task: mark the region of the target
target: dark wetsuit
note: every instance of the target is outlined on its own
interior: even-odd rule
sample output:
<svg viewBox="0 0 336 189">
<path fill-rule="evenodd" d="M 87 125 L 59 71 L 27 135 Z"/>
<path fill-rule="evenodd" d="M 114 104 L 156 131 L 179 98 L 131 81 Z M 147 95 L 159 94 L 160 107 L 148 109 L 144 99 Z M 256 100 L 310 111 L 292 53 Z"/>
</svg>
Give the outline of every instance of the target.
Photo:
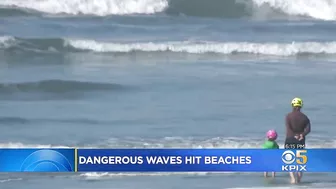
<svg viewBox="0 0 336 189">
<path fill-rule="evenodd" d="M 294 111 L 286 115 L 286 132 L 285 149 L 301 149 L 305 148 L 305 137 L 310 131 L 310 121 L 308 117 L 300 111 L 295 111 L 294 109 Z M 304 138 L 300 141 L 294 137 L 298 136 L 302 133 Z"/>
</svg>

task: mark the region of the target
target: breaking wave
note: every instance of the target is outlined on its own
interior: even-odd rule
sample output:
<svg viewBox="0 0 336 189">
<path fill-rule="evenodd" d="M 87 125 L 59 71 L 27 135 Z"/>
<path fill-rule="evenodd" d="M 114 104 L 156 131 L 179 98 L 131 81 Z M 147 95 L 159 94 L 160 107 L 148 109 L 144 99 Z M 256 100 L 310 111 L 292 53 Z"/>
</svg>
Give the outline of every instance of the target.
<svg viewBox="0 0 336 189">
<path fill-rule="evenodd" d="M 66 40 L 66 45 L 76 49 L 87 50 L 97 52 L 122 52 L 124 53 L 137 51 L 150 52 L 163 52 L 165 51 L 183 53 L 202 54 L 206 53 L 229 54 L 235 54 L 239 53 L 250 54 L 271 55 L 276 56 L 291 56 L 303 54 L 336 54 L 336 42 L 327 42 L 323 43 L 317 42 L 303 42 L 281 43 L 261 43 L 239 42 L 191 42 L 187 41 L 156 43 L 148 42 L 150 43 L 130 43 L 132 44 L 108 43 L 100 42 L 89 40 Z"/>
<path fill-rule="evenodd" d="M 31 144 L 16 142 L 4 143 L 0 143 L 0 148 L 75 148 L 73 147 L 80 148 L 202 148 L 217 148 L 238 149 L 240 148 L 245 149 L 256 148 L 260 148 L 264 142 L 263 139 L 257 138 L 253 138 L 245 137 L 247 138 L 229 137 L 206 137 L 202 138 L 198 137 L 174 137 L 152 138 L 128 137 L 121 138 L 111 138 L 104 140 L 91 144 L 80 145 L 74 146 L 70 146 L 62 144 Z M 336 139 L 326 139 L 319 137 L 311 137 L 307 142 L 307 148 L 336 148 Z M 280 149 L 285 144 L 279 142 Z"/>
<path fill-rule="evenodd" d="M 201 41 L 180 41 L 154 42 L 125 43 L 103 42 L 93 40 L 67 39 L 56 38 L 54 39 L 25 39 L 10 37 L 0 37 L 0 49 L 10 52 L 13 51 L 19 51 L 39 53 L 71 53 L 82 52 L 105 53 L 121 53 L 142 52 L 153 53 L 166 52 L 181 53 L 200 54 L 213 53 L 226 55 L 235 54 L 248 54 L 274 56 L 287 56 L 310 55 L 336 54 L 336 41 L 326 42 L 297 42 L 283 43 L 269 42 L 265 43 L 243 42 L 223 42 Z"/>
<path fill-rule="evenodd" d="M 269 18 L 273 15 L 279 15 L 301 17 L 301 16 L 325 20 L 336 20 L 336 0 L 298 0 L 294 1 L 290 0 L 209 0 L 206 1 L 202 0 L 110 0 L 92 1 L 74 0 L 70 1 L 66 0 L 2 0 L 0 3 L 0 16 L 32 14 L 36 12 L 51 14 L 82 15 L 106 16 L 111 15 L 144 14 L 148 14 L 165 13 L 171 15 L 185 15 L 203 17 L 216 17 L 233 18 L 256 16 L 261 16 L 265 18 Z"/>
<path fill-rule="evenodd" d="M 164 11 L 164 9 L 168 6 L 168 2 L 165 0 L 104 0 L 96 1 L 70 0 L 72 1 L 64 0 L 27 0 L 23 1 L 19 0 L 0 0 L 0 6 L 7 7 L 13 11 L 17 11 L 17 9 L 33 10 L 46 13 L 53 14 L 63 14 L 78 15 L 82 14 L 87 15 L 94 15 L 101 16 L 112 15 L 135 14 L 151 14 Z"/>
</svg>

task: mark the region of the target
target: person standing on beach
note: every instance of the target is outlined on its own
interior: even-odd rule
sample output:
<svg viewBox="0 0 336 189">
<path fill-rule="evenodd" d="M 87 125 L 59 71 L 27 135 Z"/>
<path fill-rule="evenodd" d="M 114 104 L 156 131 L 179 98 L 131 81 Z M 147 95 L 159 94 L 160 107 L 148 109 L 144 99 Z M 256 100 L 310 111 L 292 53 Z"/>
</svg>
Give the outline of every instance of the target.
<svg viewBox="0 0 336 189">
<path fill-rule="evenodd" d="M 311 126 L 309 118 L 303 113 L 301 111 L 302 105 L 303 107 L 303 103 L 302 99 L 298 98 L 294 98 L 291 103 L 292 107 L 292 112 L 288 113 L 286 117 L 286 136 L 284 149 L 303 149 L 305 148 L 306 136 L 310 133 L 311 129 Z M 296 175 L 292 172 L 288 173 L 290 174 L 291 183 L 298 183 L 300 182 L 303 175 L 303 173 L 301 172 L 297 172 Z"/>
</svg>

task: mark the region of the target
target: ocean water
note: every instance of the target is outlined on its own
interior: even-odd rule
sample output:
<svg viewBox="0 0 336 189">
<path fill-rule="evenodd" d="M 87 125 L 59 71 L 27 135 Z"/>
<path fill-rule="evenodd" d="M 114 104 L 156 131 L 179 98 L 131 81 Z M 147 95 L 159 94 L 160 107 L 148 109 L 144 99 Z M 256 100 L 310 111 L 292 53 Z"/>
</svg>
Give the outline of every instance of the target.
<svg viewBox="0 0 336 189">
<path fill-rule="evenodd" d="M 334 121 L 336 104 L 335 98 L 336 68 L 336 0 L 169 0 L 16 0 L 0 0 L 0 147 L 14 148 L 21 147 L 64 147 L 155 148 L 257 148 L 263 143 L 265 131 L 274 127 L 279 133 L 279 143 L 283 147 L 284 135 L 284 117 L 290 110 L 290 100 L 299 95 L 304 101 L 304 111 L 312 121 L 312 130 L 306 143 L 309 148 L 334 148 L 336 144 Z M 2 174 L 0 176 L 0 188 L 7 189 L 158 189 L 170 189 L 279 188 L 336 188 L 335 174 L 325 173 L 307 173 L 300 185 L 290 185 L 287 174 L 279 174 L 275 180 L 265 180 L 260 173 L 123 173 L 49 174 Z"/>
</svg>

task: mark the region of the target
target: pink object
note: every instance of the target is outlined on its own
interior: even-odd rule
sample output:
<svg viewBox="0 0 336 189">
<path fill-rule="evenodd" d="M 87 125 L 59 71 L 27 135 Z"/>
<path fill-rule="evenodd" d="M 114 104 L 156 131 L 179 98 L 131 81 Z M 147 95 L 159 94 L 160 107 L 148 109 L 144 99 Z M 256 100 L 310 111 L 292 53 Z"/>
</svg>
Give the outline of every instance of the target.
<svg viewBox="0 0 336 189">
<path fill-rule="evenodd" d="M 277 138 L 277 132 L 274 130 L 269 130 L 266 134 L 267 138 L 271 140 L 276 140 Z"/>
</svg>

